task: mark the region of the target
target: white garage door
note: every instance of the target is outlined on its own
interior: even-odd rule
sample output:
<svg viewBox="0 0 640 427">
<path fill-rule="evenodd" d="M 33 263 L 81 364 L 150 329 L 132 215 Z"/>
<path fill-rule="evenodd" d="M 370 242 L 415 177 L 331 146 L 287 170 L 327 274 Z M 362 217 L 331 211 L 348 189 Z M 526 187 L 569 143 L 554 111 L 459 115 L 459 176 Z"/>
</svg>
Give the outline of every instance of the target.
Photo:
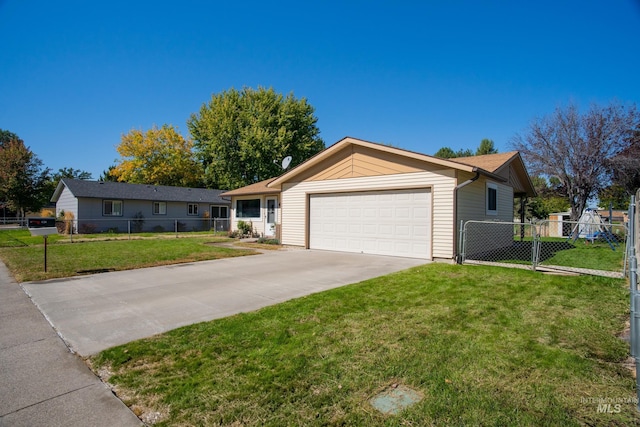
<svg viewBox="0 0 640 427">
<path fill-rule="evenodd" d="M 431 258 L 431 194 L 429 189 L 401 190 L 332 194 L 310 195 L 310 248 L 340 251 L 422 258 Z"/>
</svg>

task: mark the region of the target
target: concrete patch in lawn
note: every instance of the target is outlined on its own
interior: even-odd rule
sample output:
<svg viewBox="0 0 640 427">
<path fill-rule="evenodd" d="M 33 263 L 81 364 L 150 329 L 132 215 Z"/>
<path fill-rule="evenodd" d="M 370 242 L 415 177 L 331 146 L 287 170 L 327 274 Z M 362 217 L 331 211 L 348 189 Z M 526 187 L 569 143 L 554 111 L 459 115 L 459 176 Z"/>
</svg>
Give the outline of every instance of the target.
<svg viewBox="0 0 640 427">
<path fill-rule="evenodd" d="M 403 410 L 412 405 L 421 401 L 423 397 L 421 393 L 404 385 L 393 384 L 372 398 L 369 402 L 375 409 L 385 414 L 392 415 L 397 415 Z"/>
</svg>

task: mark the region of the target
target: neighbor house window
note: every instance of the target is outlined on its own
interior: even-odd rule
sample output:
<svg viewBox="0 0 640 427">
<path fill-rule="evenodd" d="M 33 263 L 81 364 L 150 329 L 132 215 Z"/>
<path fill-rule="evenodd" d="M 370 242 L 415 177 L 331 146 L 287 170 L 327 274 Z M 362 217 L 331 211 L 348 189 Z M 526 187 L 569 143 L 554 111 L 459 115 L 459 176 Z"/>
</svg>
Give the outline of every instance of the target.
<svg viewBox="0 0 640 427">
<path fill-rule="evenodd" d="M 251 199 L 247 200 L 236 200 L 236 218 L 260 218 L 260 210 L 261 208 L 260 199 Z"/>
<path fill-rule="evenodd" d="M 122 208 L 123 202 L 120 200 L 103 200 L 103 216 L 122 216 Z"/>
<path fill-rule="evenodd" d="M 228 207 L 226 206 L 211 206 L 211 217 L 214 218 L 228 218 Z"/>
<path fill-rule="evenodd" d="M 153 202 L 153 214 L 156 215 L 166 215 L 166 202 Z"/>
<path fill-rule="evenodd" d="M 198 204 L 193 203 L 189 203 L 188 206 L 188 215 L 198 215 Z"/>
<path fill-rule="evenodd" d="M 497 185 L 491 183 L 487 183 L 486 192 L 486 211 L 487 215 L 497 215 Z"/>
</svg>

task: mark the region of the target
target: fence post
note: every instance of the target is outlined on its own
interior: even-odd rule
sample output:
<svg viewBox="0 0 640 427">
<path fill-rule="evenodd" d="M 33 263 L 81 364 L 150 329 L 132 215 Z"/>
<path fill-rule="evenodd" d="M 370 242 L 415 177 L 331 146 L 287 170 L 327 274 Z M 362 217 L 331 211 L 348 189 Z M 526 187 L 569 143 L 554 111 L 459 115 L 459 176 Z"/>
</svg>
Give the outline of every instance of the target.
<svg viewBox="0 0 640 427">
<path fill-rule="evenodd" d="M 176 218 L 174 221 L 174 226 L 175 230 L 176 238 L 178 238 L 178 221 Z"/>
<path fill-rule="evenodd" d="M 463 264 L 464 262 L 464 221 L 460 219 L 459 234 L 459 242 L 458 246 L 459 250 L 458 249 L 457 262 L 459 264 Z"/>
<path fill-rule="evenodd" d="M 538 233 L 538 229 L 536 225 L 530 219 L 530 228 L 532 236 L 532 270 L 535 271 L 537 266 L 539 262 L 540 244 L 540 233 Z"/>
<path fill-rule="evenodd" d="M 636 248 L 638 231 L 636 228 L 636 200 L 632 195 L 629 210 L 629 237 L 627 240 L 629 244 L 628 248 L 629 256 L 629 269 L 630 295 L 631 302 L 630 313 L 630 352 L 635 361 L 636 375 L 636 394 L 638 399 L 637 408 L 640 412 L 640 380 L 638 366 L 640 362 L 640 340 L 638 334 L 640 330 L 640 295 L 638 291 L 637 280 L 637 255 Z"/>
</svg>

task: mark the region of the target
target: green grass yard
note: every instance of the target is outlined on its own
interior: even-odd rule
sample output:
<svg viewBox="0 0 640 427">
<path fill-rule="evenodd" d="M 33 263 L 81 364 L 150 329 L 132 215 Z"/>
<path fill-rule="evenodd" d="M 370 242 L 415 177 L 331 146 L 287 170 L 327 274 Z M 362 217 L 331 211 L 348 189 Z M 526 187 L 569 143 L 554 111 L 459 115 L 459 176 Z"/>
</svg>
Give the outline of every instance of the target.
<svg viewBox="0 0 640 427">
<path fill-rule="evenodd" d="M 432 264 L 216 321 L 198 324 L 105 351 L 88 362 L 115 387 L 117 394 L 143 419 L 159 419 L 158 425 L 551 425 L 637 425 L 640 421 L 635 406 L 635 380 L 623 363 L 628 355 L 628 344 L 619 338 L 628 315 L 628 291 L 624 281 L 606 278 L 548 276 L 536 272 L 491 267 Z M 43 273 L 43 239 L 18 230 L 0 231 L 0 256 L 19 281 L 71 276 L 83 271 L 118 270 L 255 253 L 210 244 L 229 240 L 211 236 L 166 239 L 158 235 L 136 240 L 117 240 L 123 236 L 102 236 L 113 240 L 69 243 L 67 236 L 49 237 L 49 273 Z M 371 397 L 395 384 L 414 388 L 423 399 L 397 416 L 379 414 L 369 403 Z M 604 258 L 602 247 L 578 246 L 549 254 L 549 260 L 568 253 L 568 264 L 584 258 Z M 630 402 L 608 408 L 597 405 L 602 400 Z"/>
<path fill-rule="evenodd" d="M 564 238 L 542 238 L 540 244 L 540 265 L 574 267 L 615 272 L 622 272 L 625 254 L 625 243 L 614 244 L 615 251 L 604 241 L 588 242 L 583 239 L 571 242 Z M 522 240 L 516 238 L 511 246 L 487 252 L 473 253 L 468 255 L 467 259 L 474 260 L 531 265 L 532 261 L 532 249 L 533 243 L 530 237 Z"/>
<path fill-rule="evenodd" d="M 166 238 L 162 235 L 151 238 L 141 238 L 130 240 L 125 236 L 113 236 L 108 240 L 84 239 L 70 243 L 67 237 L 59 235 L 49 235 L 47 249 L 47 273 L 44 272 L 44 249 L 43 238 L 39 236 L 32 237 L 26 230 L 2 230 L 0 234 L 0 257 L 19 282 L 65 277 L 105 270 L 122 270 L 178 263 L 191 262 L 254 254 L 252 250 L 243 250 L 217 246 L 211 244 L 232 241 L 225 237 L 196 237 Z"/>
<path fill-rule="evenodd" d="M 168 333 L 107 350 L 89 361 L 114 386 L 118 395 L 141 417 L 154 413 L 161 425 L 258 425 L 281 426 L 314 425 L 521 425 L 637 425 L 640 419 L 633 403 L 622 404 L 619 412 L 605 413 L 598 409 L 597 399 L 635 399 L 635 380 L 622 363 L 628 356 L 628 344 L 619 338 L 628 315 L 628 292 L 624 281 L 597 277 L 562 277 L 521 270 L 490 267 L 432 264 L 306 297 L 249 313 L 181 328 Z M 373 409 L 368 400 L 394 383 L 416 389 L 424 398 L 397 416 L 384 415 Z"/>
</svg>

